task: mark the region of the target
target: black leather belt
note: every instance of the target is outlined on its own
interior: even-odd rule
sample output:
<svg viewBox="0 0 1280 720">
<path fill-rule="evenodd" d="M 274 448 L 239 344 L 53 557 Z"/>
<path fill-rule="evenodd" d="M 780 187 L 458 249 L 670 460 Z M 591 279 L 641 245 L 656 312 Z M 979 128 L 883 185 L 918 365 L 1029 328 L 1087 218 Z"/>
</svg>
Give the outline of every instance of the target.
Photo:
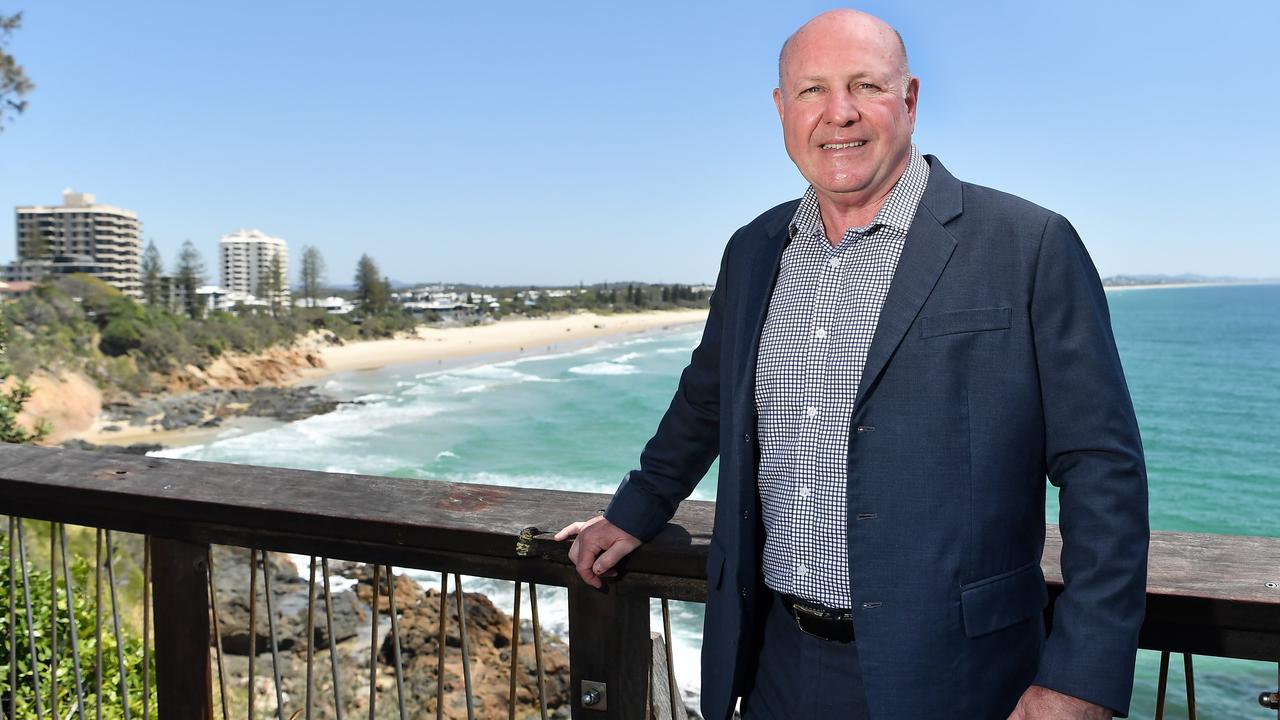
<svg viewBox="0 0 1280 720">
<path fill-rule="evenodd" d="M 852 611 L 844 609 L 831 609 L 788 595 L 779 593 L 778 597 L 786 610 L 796 621 L 797 625 L 802 632 L 827 641 L 845 643 L 854 642 L 855 636 Z"/>
</svg>

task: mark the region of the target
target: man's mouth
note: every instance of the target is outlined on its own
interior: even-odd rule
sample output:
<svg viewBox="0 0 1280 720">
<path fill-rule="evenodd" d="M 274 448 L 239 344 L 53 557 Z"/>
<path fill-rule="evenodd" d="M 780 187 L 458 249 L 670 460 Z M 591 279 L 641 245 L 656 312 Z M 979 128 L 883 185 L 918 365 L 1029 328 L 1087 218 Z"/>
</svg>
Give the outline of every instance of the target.
<svg viewBox="0 0 1280 720">
<path fill-rule="evenodd" d="M 839 150 L 860 147 L 866 144 L 866 141 L 852 141 L 854 142 L 840 143 L 828 143 L 820 145 L 822 149 L 831 150 Z"/>
</svg>

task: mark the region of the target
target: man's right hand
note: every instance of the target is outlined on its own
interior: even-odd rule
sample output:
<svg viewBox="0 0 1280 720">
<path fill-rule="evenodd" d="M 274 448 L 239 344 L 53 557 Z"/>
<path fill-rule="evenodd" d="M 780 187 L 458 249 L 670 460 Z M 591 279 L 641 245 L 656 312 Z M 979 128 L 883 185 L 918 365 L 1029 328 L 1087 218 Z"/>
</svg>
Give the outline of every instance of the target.
<svg viewBox="0 0 1280 720">
<path fill-rule="evenodd" d="M 641 541 L 614 525 L 602 516 L 596 516 L 586 521 L 572 523 L 555 534 L 555 540 L 559 541 L 577 535 L 567 555 L 585 582 L 599 590 L 603 587 L 602 577 L 611 577 L 617 574 L 614 568 L 621 559 L 641 545 Z"/>
</svg>

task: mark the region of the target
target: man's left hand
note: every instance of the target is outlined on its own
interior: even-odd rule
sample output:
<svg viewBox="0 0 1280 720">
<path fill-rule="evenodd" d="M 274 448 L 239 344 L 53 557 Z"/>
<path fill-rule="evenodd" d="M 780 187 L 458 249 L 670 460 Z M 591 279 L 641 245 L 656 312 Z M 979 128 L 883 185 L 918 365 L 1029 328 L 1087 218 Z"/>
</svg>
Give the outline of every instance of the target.
<svg viewBox="0 0 1280 720">
<path fill-rule="evenodd" d="M 1110 709 L 1040 686 L 1032 685 L 1022 695 L 1008 720 L 1107 720 L 1113 717 L 1113 713 Z"/>
</svg>

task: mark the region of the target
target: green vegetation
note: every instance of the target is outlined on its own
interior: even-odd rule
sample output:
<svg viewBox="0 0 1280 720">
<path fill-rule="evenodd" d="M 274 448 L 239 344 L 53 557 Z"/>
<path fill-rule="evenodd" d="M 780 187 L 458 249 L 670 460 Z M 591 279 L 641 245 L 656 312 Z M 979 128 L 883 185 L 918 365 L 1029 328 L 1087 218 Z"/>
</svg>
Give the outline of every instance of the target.
<svg viewBox="0 0 1280 720">
<path fill-rule="evenodd" d="M 75 621 L 87 717 L 97 715 L 96 694 L 99 678 L 94 660 L 100 649 L 102 656 L 102 694 L 101 717 L 113 720 L 124 717 L 116 642 L 109 613 L 110 595 L 105 568 L 102 573 L 101 643 L 96 637 L 95 564 L 75 551 L 68 555 L 72 592 L 64 586 L 60 565 L 56 569 L 56 622 L 52 607 L 55 595 L 51 590 L 51 576 L 48 563 L 35 562 L 32 553 L 43 527 L 46 538 L 48 524 L 27 523 L 23 535 L 28 555 L 26 586 L 21 566 L 13 566 L 14 581 L 9 583 L 9 545 L 12 538 L 0 534 L 0 584 L 6 591 L 0 601 L 5 609 L 0 615 L 0 635 L 6 642 L 10 631 L 7 608 L 12 596 L 17 610 L 14 627 L 17 672 L 16 699 L 10 681 L 14 658 L 6 656 L 0 662 L 0 699 L 7 714 L 11 698 L 16 704 L 15 717 L 34 717 L 36 713 L 33 673 L 39 678 L 43 711 L 51 710 L 50 686 L 54 629 L 57 635 L 57 706 L 61 718 L 78 702 L 71 645 L 71 623 Z M 120 647 L 123 651 L 129 707 L 132 717 L 140 717 L 142 708 L 143 654 L 141 633 L 122 620 Z M 25 598 L 30 593 L 32 626 L 28 629 Z M 115 562 L 119 582 L 121 548 L 117 547 Z M 141 604 L 120 598 L 122 608 Z M 35 660 L 32 664 L 31 635 L 35 635 Z"/>
<path fill-rule="evenodd" d="M 17 443 L 37 442 L 51 431 L 50 425 L 43 421 L 39 422 L 34 429 L 29 430 L 17 424 L 17 418 L 26 402 L 32 396 L 32 388 L 20 378 L 16 378 L 11 384 L 6 382 L 11 374 L 7 350 L 8 346 L 9 328 L 3 317 L 0 317 L 0 384 L 5 386 L 0 392 L 0 442 Z"/>
<path fill-rule="evenodd" d="M 65 369 L 83 372 L 105 388 L 137 393 L 156 390 L 164 376 L 189 365 L 203 369 L 225 352 L 256 353 L 277 345 L 286 344 L 312 330 L 330 330 L 343 340 L 383 337 L 414 328 L 416 320 L 399 312 L 351 319 L 329 315 L 322 310 L 300 309 L 273 317 L 251 312 L 240 316 L 218 310 L 196 320 L 163 307 L 141 305 L 103 282 L 85 275 L 70 275 L 38 287 L 34 292 L 2 307 L 0 318 L 13 329 L 15 342 L 10 347 L 9 360 L 15 373 L 22 378 L 39 369 Z"/>
<path fill-rule="evenodd" d="M 24 97 L 36 88 L 27 76 L 23 67 L 17 63 L 16 59 L 4 50 L 9 41 L 9 36 L 21 26 L 22 12 L 7 16 L 0 14 L 0 132 L 5 120 L 14 115 L 24 112 L 28 104 Z"/>
</svg>

